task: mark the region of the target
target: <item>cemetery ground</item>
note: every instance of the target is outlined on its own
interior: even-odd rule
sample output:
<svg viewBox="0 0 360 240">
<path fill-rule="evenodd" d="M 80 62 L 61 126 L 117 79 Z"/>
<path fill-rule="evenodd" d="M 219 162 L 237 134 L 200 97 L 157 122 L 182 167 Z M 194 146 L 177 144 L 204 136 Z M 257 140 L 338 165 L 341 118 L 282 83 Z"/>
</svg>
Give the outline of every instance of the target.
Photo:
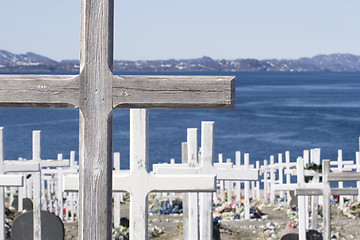
<svg viewBox="0 0 360 240">
<path fill-rule="evenodd" d="M 250 219 L 252 220 L 237 219 L 221 220 L 219 226 L 221 240 L 233 240 L 237 239 L 246 240 L 265 240 L 280 239 L 285 231 L 291 232 L 289 225 L 292 219 L 290 214 L 295 213 L 284 203 L 277 204 L 263 203 L 257 205 L 265 217 L 261 219 Z M 183 239 L 183 231 L 181 228 L 183 220 L 182 214 L 153 214 L 149 213 L 149 238 L 153 239 L 174 240 Z M 337 206 L 332 206 L 331 224 L 333 229 L 332 234 L 332 239 L 360 239 L 360 222 L 358 218 L 346 216 L 343 213 Z M 77 222 L 69 223 L 65 223 L 65 240 L 73 240 L 78 239 Z M 121 217 L 129 218 L 129 202 L 126 202 L 121 205 Z M 154 203 L 150 201 L 149 206 Z M 323 221 L 320 218 L 319 222 Z M 296 227 L 294 230 L 297 231 Z"/>
</svg>

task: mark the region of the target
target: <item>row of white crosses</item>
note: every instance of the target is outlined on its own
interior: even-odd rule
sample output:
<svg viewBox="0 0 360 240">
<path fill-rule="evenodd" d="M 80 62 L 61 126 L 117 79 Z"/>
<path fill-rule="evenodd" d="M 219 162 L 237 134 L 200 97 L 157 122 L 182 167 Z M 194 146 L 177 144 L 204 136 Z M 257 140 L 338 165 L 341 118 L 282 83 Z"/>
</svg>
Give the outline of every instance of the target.
<svg viewBox="0 0 360 240">
<path fill-rule="evenodd" d="M 258 180 L 258 171 L 253 169 L 247 169 L 249 160 L 248 153 L 245 157 L 246 166 L 242 168 L 241 167 L 235 168 L 231 162 L 221 163 L 223 162 L 215 163 L 213 162 L 214 142 L 214 122 L 202 122 L 201 127 L 201 141 L 200 162 L 198 162 L 197 128 L 189 128 L 187 131 L 187 150 L 188 160 L 187 164 L 157 164 L 153 165 L 154 171 L 157 174 L 174 174 L 178 173 L 187 174 L 216 174 L 218 180 L 227 181 L 246 181 L 246 182 Z M 212 193 L 200 193 L 199 196 L 196 194 L 189 194 L 187 202 L 184 201 L 183 205 L 187 205 L 183 210 L 188 212 L 188 218 L 184 226 L 187 236 L 185 235 L 186 239 L 198 239 L 198 235 L 202 239 L 212 239 L 212 213 L 213 197 Z M 247 201 L 247 207 L 245 210 L 246 219 L 249 219 L 249 188 L 246 195 Z M 198 202 L 200 203 L 199 210 L 198 209 Z"/>
<path fill-rule="evenodd" d="M 297 175 L 297 183 L 289 183 L 283 184 L 279 181 L 273 184 L 273 189 L 276 191 L 295 191 L 295 195 L 298 195 L 299 219 L 299 229 L 300 239 L 305 239 L 306 233 L 309 223 L 308 207 L 309 203 L 308 196 L 312 196 L 312 228 L 317 230 L 317 218 L 319 195 L 324 195 L 324 239 L 329 239 L 330 231 L 330 195 L 356 195 L 358 194 L 358 188 L 342 188 L 342 187 L 329 189 L 329 193 L 324 192 L 326 181 L 334 181 L 338 182 L 342 181 L 357 181 L 358 186 L 360 177 L 359 178 L 358 164 L 351 164 L 353 161 L 342 161 L 342 153 L 340 149 L 338 160 L 332 164 L 334 165 L 340 162 L 340 166 L 346 166 L 345 170 L 357 169 L 357 172 L 344 173 L 338 168 L 331 168 L 338 173 L 330 173 L 330 169 L 331 161 L 324 160 L 325 164 L 329 165 L 328 170 L 326 165 L 323 165 L 323 172 L 331 176 L 328 180 L 324 179 L 322 183 L 319 183 L 320 174 L 311 170 L 304 170 L 305 163 L 309 163 L 309 151 L 305 150 L 303 156 L 298 158 L 296 164 L 296 170 L 289 170 L 289 167 L 295 163 L 288 164 L 285 174 Z M 310 157 L 311 161 L 318 165 L 320 164 L 320 149 L 312 149 L 310 152 Z M 304 176 L 312 176 L 313 178 L 312 183 L 305 183 Z M 356 162 L 359 163 L 360 158 L 360 154 L 356 152 Z M 264 168 L 265 170 L 269 169 L 265 161 Z M 329 195 L 325 200 L 325 193 Z M 278 164 L 274 164 L 275 167 Z"/>
<path fill-rule="evenodd" d="M 322 183 L 307 183 L 299 184 L 298 188 L 295 189 L 295 195 L 299 196 L 316 196 L 323 195 L 323 238 L 326 240 L 331 240 L 331 205 L 330 201 L 332 195 L 358 195 L 358 188 L 331 188 L 330 185 L 331 182 L 347 181 L 360 181 L 360 172 L 349 172 L 345 173 L 341 172 L 330 172 L 330 160 L 323 160 L 322 165 Z M 305 226 L 301 227 L 305 224 L 304 216 L 299 214 L 299 240 L 306 240 L 305 230 Z M 299 168 L 298 177 L 304 178 L 304 172 L 303 168 Z M 300 207 L 300 198 L 299 200 L 299 209 Z"/>
<path fill-rule="evenodd" d="M 30 172 L 32 173 L 33 182 L 32 189 L 28 190 L 32 190 L 33 202 L 33 227 L 33 239 L 41 239 L 41 179 L 41 169 L 51 167 L 64 167 L 69 166 L 69 160 L 42 160 L 41 158 L 40 131 L 33 131 L 32 142 L 32 160 L 25 160 L 21 161 L 15 160 L 3 160 L 3 152 L 1 157 L 2 161 L 2 166 L 3 172 L 15 172 L 19 173 Z M 18 201 L 20 212 L 22 209 L 22 197 L 20 194 Z M 2 137 L 4 129 L 0 128 L 1 137 L 0 144 L 3 150 L 3 141 Z M 21 177 L 23 180 L 23 176 L 20 175 L 15 177 Z M 21 191 L 18 192 L 21 193 Z M 3 206 L 3 204 L 0 205 Z"/>
<path fill-rule="evenodd" d="M 64 209 L 63 196 L 64 198 L 63 192 L 64 194 L 63 187 L 63 174 L 69 174 L 78 173 L 78 166 L 75 162 L 75 152 L 71 150 L 70 155 L 70 160 L 63 161 L 63 155 L 58 153 L 57 164 L 58 167 L 50 169 L 51 168 L 42 169 L 41 173 L 43 178 L 47 177 L 48 189 L 47 193 L 48 193 L 49 206 L 49 210 L 52 211 L 52 201 L 51 197 L 52 193 L 49 187 L 54 186 L 52 181 L 56 181 L 56 192 L 55 197 L 56 195 L 57 203 L 55 209 L 55 214 L 58 215 L 61 220 L 64 220 L 63 209 Z M 66 210 L 66 220 L 69 220 L 69 208 L 71 208 L 71 221 L 73 221 L 74 213 L 74 201 L 73 197 L 74 193 L 69 193 L 67 197 Z M 45 185 L 43 180 L 42 188 Z M 64 163 L 64 165 L 59 165 L 59 163 Z M 41 195 L 45 196 L 45 192 Z M 43 206 L 46 207 L 48 206 Z"/>
<path fill-rule="evenodd" d="M 270 192 L 270 200 L 273 201 L 275 200 L 275 191 L 280 191 L 280 198 L 283 198 L 283 192 L 287 191 L 287 199 L 289 204 L 292 197 L 289 193 L 289 191 L 284 183 L 284 175 L 285 173 L 285 184 L 291 184 L 291 175 L 296 175 L 296 171 L 290 169 L 295 166 L 296 166 L 296 162 L 290 162 L 290 154 L 287 150 L 285 153 L 286 162 L 284 164 L 282 161 L 282 155 L 280 152 L 278 155 L 278 163 L 274 163 L 274 156 L 270 156 L 270 164 L 267 164 L 267 160 L 264 161 L 264 165 L 260 167 L 261 172 L 266 176 L 268 174 L 271 176 L 264 178 L 264 198 L 267 199 L 268 192 Z M 331 167 L 331 171 L 336 172 L 347 172 L 355 170 L 359 172 L 360 170 L 360 165 L 357 158 L 355 164 L 353 160 L 348 160 L 344 161 L 342 157 L 342 150 L 338 150 L 338 156 L 337 161 L 330 161 L 330 165 L 335 167 Z M 309 150 L 304 150 L 303 155 L 304 163 L 304 167 L 311 162 L 317 165 L 321 164 L 320 163 L 320 149 L 317 148 Z M 341 180 L 338 184 L 339 188 L 344 188 Z M 275 180 L 275 174 L 278 170 L 278 180 Z M 344 203 L 343 196 L 340 199 L 340 205 Z M 310 171 L 306 171 L 307 174 L 314 175 Z M 315 177 L 313 181 L 316 181 L 316 177 Z M 286 169 L 283 173 L 284 167 Z"/>
<path fill-rule="evenodd" d="M 114 173 L 113 178 L 113 192 L 126 192 L 130 193 L 130 239 L 147 239 L 148 235 L 148 194 L 151 192 L 214 192 L 216 185 L 216 176 L 212 174 L 161 174 L 155 175 L 149 172 L 148 166 L 149 162 L 148 155 L 148 111 L 145 109 L 130 109 L 130 172 L 126 173 Z M 68 191 L 78 191 L 79 187 L 79 175 L 68 175 L 64 177 L 64 188 Z"/>
<path fill-rule="evenodd" d="M 3 127 L 0 127 L 0 238 L 4 239 L 6 238 L 5 233 L 5 201 L 4 188 L 7 187 L 18 187 L 23 185 L 23 176 L 19 175 L 5 175 L 6 171 L 7 173 L 6 166 L 4 163 L 4 157 L 3 136 Z"/>
</svg>

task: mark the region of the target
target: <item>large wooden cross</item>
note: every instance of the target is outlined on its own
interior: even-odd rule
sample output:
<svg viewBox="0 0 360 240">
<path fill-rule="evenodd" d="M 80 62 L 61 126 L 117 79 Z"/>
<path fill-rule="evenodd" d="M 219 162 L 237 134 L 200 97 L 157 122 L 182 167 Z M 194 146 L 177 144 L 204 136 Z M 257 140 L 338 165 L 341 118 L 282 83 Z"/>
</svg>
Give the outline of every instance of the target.
<svg viewBox="0 0 360 240">
<path fill-rule="evenodd" d="M 113 22 L 114 0 L 81 0 L 81 30 L 80 75 L 0 75 L 0 107 L 79 108 L 79 162 L 80 174 L 79 239 L 110 239 L 112 230 L 111 226 L 112 187 L 112 113 L 114 108 L 234 108 L 235 77 L 221 76 L 214 77 L 168 76 L 116 76 L 112 74 L 113 60 Z"/>
</svg>

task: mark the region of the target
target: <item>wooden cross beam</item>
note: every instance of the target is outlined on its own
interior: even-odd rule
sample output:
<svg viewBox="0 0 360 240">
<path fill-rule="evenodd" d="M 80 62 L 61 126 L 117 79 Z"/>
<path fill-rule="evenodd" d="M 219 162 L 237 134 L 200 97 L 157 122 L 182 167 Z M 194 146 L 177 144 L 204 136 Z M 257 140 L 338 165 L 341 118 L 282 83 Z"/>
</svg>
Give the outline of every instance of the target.
<svg viewBox="0 0 360 240">
<path fill-rule="evenodd" d="M 113 32 L 114 0 L 81 0 L 81 32 L 80 55 L 80 75 L 0 75 L 0 107 L 79 108 L 79 141 L 80 185 L 79 239 L 110 239 L 112 231 L 111 226 L 112 183 L 112 112 L 114 108 L 234 108 L 235 96 L 235 84 L 234 77 L 225 76 L 207 77 L 195 76 L 116 76 L 112 74 L 113 62 Z"/>
</svg>

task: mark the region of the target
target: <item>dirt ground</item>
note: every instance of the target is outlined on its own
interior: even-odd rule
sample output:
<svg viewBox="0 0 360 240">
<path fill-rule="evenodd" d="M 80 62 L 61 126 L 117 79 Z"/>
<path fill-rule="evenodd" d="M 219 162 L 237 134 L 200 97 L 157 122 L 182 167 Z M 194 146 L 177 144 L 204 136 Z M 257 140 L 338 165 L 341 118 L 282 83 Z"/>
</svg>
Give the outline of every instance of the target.
<svg viewBox="0 0 360 240">
<path fill-rule="evenodd" d="M 220 227 L 221 240 L 233 240 L 237 239 L 246 240 L 261 240 L 280 239 L 280 233 L 287 228 L 287 224 L 290 220 L 285 209 L 280 209 L 276 207 L 265 206 L 260 210 L 268 216 L 268 219 L 262 220 L 263 219 L 246 221 L 241 219 L 240 220 L 222 221 Z M 150 214 L 149 219 L 149 239 L 170 240 L 178 240 L 183 239 L 183 230 L 177 227 L 182 223 L 182 215 L 168 215 Z M 333 235 L 337 237 L 335 239 L 345 240 L 350 239 L 360 239 L 360 219 L 351 219 L 343 215 L 339 209 L 333 206 L 332 211 L 332 221 Z M 73 240 L 77 239 L 77 223 L 65 223 L 65 230 L 66 240 Z M 278 238 L 273 238 L 264 234 L 264 231 L 270 224 L 274 226 L 274 229 L 278 236 Z M 121 204 L 121 215 L 124 217 L 128 217 L 128 204 Z M 158 229 L 163 229 L 163 232 L 157 236 L 152 236 L 151 233 L 155 225 Z"/>
</svg>

